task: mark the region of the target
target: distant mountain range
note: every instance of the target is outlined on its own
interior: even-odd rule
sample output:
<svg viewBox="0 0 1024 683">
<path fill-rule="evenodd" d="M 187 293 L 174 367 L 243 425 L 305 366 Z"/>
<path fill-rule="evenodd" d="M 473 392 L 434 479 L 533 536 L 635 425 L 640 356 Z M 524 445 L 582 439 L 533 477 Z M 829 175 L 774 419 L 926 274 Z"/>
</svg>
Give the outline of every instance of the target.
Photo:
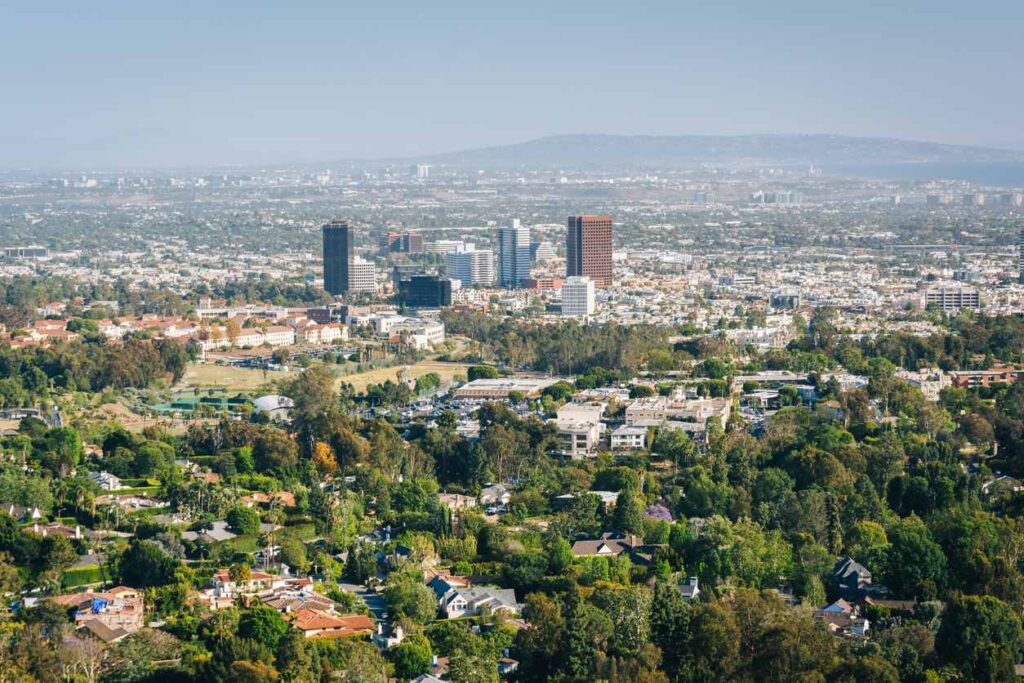
<svg viewBox="0 0 1024 683">
<path fill-rule="evenodd" d="M 835 135 L 765 135 L 713 136 L 691 135 L 669 136 L 572 134 L 549 136 L 521 143 L 434 155 L 405 161 L 471 168 L 581 168 L 590 169 L 631 167 L 657 169 L 680 169 L 708 165 L 728 167 L 793 166 L 813 164 L 825 167 L 848 167 L 860 165 L 927 164 L 1024 163 L 1024 151 L 879 138 L 866 138 Z"/>
</svg>

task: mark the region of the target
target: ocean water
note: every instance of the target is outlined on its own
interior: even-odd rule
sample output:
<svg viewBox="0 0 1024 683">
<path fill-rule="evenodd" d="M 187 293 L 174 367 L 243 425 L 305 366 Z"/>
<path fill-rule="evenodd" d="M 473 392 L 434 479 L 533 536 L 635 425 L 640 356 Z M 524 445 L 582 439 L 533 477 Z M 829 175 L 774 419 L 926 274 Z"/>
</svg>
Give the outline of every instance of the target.
<svg viewBox="0 0 1024 683">
<path fill-rule="evenodd" d="M 823 169 L 824 174 L 832 176 L 849 176 L 901 180 L 921 181 L 936 180 L 961 180 L 992 187 L 1024 189 L 1024 163 L 1016 162 L 975 162 L 967 163 L 945 162 L 926 162 L 924 163 L 900 163 L 843 165 Z"/>
</svg>

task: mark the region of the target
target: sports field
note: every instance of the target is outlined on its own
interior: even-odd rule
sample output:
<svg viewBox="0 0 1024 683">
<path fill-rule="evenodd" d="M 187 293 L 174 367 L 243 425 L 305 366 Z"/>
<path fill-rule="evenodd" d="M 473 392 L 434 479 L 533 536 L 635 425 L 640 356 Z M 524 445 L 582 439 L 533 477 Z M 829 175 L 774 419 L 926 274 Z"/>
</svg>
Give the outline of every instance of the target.
<svg viewBox="0 0 1024 683">
<path fill-rule="evenodd" d="M 221 388 L 233 391 L 253 391 L 270 382 L 290 379 L 296 375 L 295 371 L 283 372 L 263 372 L 262 370 L 210 364 L 190 364 L 182 380 L 175 388 Z M 338 384 L 345 382 L 352 384 L 357 391 L 364 391 L 369 384 L 379 384 L 388 379 L 395 380 L 400 370 L 406 367 L 409 377 L 414 379 L 425 374 L 433 372 L 440 376 L 442 383 L 450 382 L 453 376 L 460 375 L 465 376 L 469 364 L 443 362 L 428 360 L 409 366 L 399 366 L 374 369 L 359 373 L 338 376 Z"/>
</svg>

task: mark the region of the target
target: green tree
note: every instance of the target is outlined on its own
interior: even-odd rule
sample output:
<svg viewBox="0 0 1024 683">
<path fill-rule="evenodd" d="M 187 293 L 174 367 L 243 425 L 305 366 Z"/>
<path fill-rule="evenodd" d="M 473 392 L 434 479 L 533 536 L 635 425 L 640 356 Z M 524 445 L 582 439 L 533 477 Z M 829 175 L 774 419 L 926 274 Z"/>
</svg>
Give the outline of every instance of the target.
<svg viewBox="0 0 1024 683">
<path fill-rule="evenodd" d="M 384 590 L 384 596 L 393 614 L 398 617 L 407 617 L 420 623 L 428 623 L 436 617 L 437 611 L 437 604 L 434 592 L 425 586 L 419 572 L 394 572 L 389 578 Z"/>
<path fill-rule="evenodd" d="M 1019 660 L 1024 641 L 1021 620 L 1011 607 L 991 596 L 969 596 L 955 594 L 947 605 L 936 640 L 936 651 L 944 661 L 957 667 L 973 680 L 992 680 L 1013 680 L 1013 663 Z"/>
<path fill-rule="evenodd" d="M 388 656 L 395 665 L 395 674 L 402 680 L 407 680 L 415 678 L 420 675 L 430 672 L 432 660 L 432 653 L 430 641 L 421 634 L 409 634 L 400 644 L 388 651 Z"/>
<path fill-rule="evenodd" d="M 495 379 L 499 377 L 498 371 L 494 366 L 478 365 L 468 367 L 467 372 L 467 377 L 469 381 L 474 381 L 478 379 Z"/>
<path fill-rule="evenodd" d="M 254 535 L 259 533 L 260 525 L 260 516 L 258 511 L 252 508 L 243 507 L 239 506 L 232 509 L 226 516 L 226 520 L 231 530 L 238 534 L 247 535 Z"/>
<path fill-rule="evenodd" d="M 259 605 L 243 611 L 239 619 L 238 634 L 244 638 L 250 638 L 263 645 L 272 651 L 276 651 L 289 628 L 288 624 L 277 609 L 266 606 Z"/>
<path fill-rule="evenodd" d="M 616 530 L 628 534 L 639 534 L 643 532 L 643 502 L 631 488 L 627 488 L 620 493 L 614 510 L 613 521 Z"/>
<path fill-rule="evenodd" d="M 886 584 L 899 595 L 909 596 L 920 595 L 931 585 L 931 590 L 943 590 L 947 581 L 947 560 L 941 548 L 933 539 L 927 527 L 918 518 L 908 518 L 895 525 L 888 531 L 889 545 L 886 559 L 885 578 Z"/>
<path fill-rule="evenodd" d="M 177 561 L 165 552 L 157 543 L 134 539 L 120 557 L 118 563 L 118 569 L 121 582 L 129 586 L 140 588 L 165 585 L 174 581 L 176 571 L 179 565 Z"/>
</svg>

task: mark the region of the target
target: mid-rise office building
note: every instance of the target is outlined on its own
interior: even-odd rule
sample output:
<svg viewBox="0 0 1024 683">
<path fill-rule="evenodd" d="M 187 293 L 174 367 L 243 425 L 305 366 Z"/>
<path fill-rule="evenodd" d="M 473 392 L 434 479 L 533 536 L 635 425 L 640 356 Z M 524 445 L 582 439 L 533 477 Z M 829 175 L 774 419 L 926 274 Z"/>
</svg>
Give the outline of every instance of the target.
<svg viewBox="0 0 1024 683">
<path fill-rule="evenodd" d="M 322 226 L 324 273 L 324 289 L 332 295 L 343 295 L 349 291 L 349 267 L 354 254 L 354 247 L 352 231 L 348 222 L 344 221 L 335 221 Z"/>
<path fill-rule="evenodd" d="M 964 309 L 980 310 L 980 296 L 978 290 L 965 287 L 941 287 L 927 290 L 924 297 L 925 306 L 933 306 L 944 312 L 954 313 Z"/>
<path fill-rule="evenodd" d="M 376 288 L 376 268 L 374 263 L 355 256 L 349 264 L 349 286 L 348 291 L 352 293 L 366 292 L 373 293 Z"/>
<path fill-rule="evenodd" d="M 498 229 L 498 256 L 499 274 L 498 281 L 500 286 L 512 288 L 521 287 L 523 282 L 530 275 L 531 257 L 530 228 L 525 226 L 521 226 L 519 219 L 514 219 Z"/>
<path fill-rule="evenodd" d="M 411 308 L 438 308 L 451 305 L 452 301 L 452 280 L 434 275 L 416 274 L 400 283 L 399 298 L 402 304 Z"/>
<path fill-rule="evenodd" d="M 460 281 L 462 287 L 488 287 L 493 286 L 495 278 L 494 259 L 493 252 L 489 250 L 468 249 L 463 251 L 446 254 L 446 273 L 449 278 Z"/>
<path fill-rule="evenodd" d="M 771 308 L 778 310 L 792 310 L 800 307 L 802 302 L 802 297 L 799 289 L 788 287 L 784 287 L 771 292 L 769 299 L 769 304 Z"/>
<path fill-rule="evenodd" d="M 752 198 L 755 203 L 763 204 L 782 205 L 797 205 L 801 203 L 801 197 L 798 193 L 791 191 L 765 191 L 761 190 L 753 193 Z"/>
<path fill-rule="evenodd" d="M 584 317 L 593 315 L 596 307 L 595 284 L 590 278 L 586 277 L 573 276 L 566 279 L 562 287 L 561 293 L 562 297 L 561 312 L 563 316 Z"/>
<path fill-rule="evenodd" d="M 4 247 L 4 254 L 7 258 L 22 259 L 29 259 L 46 258 L 48 255 L 48 248 L 41 246 L 20 246 L 16 247 Z"/>
<path fill-rule="evenodd" d="M 611 286 L 613 279 L 612 246 L 613 223 L 611 215 L 577 215 L 568 217 L 566 241 L 566 277 L 589 277 L 595 286 L 604 287 Z"/>
</svg>

